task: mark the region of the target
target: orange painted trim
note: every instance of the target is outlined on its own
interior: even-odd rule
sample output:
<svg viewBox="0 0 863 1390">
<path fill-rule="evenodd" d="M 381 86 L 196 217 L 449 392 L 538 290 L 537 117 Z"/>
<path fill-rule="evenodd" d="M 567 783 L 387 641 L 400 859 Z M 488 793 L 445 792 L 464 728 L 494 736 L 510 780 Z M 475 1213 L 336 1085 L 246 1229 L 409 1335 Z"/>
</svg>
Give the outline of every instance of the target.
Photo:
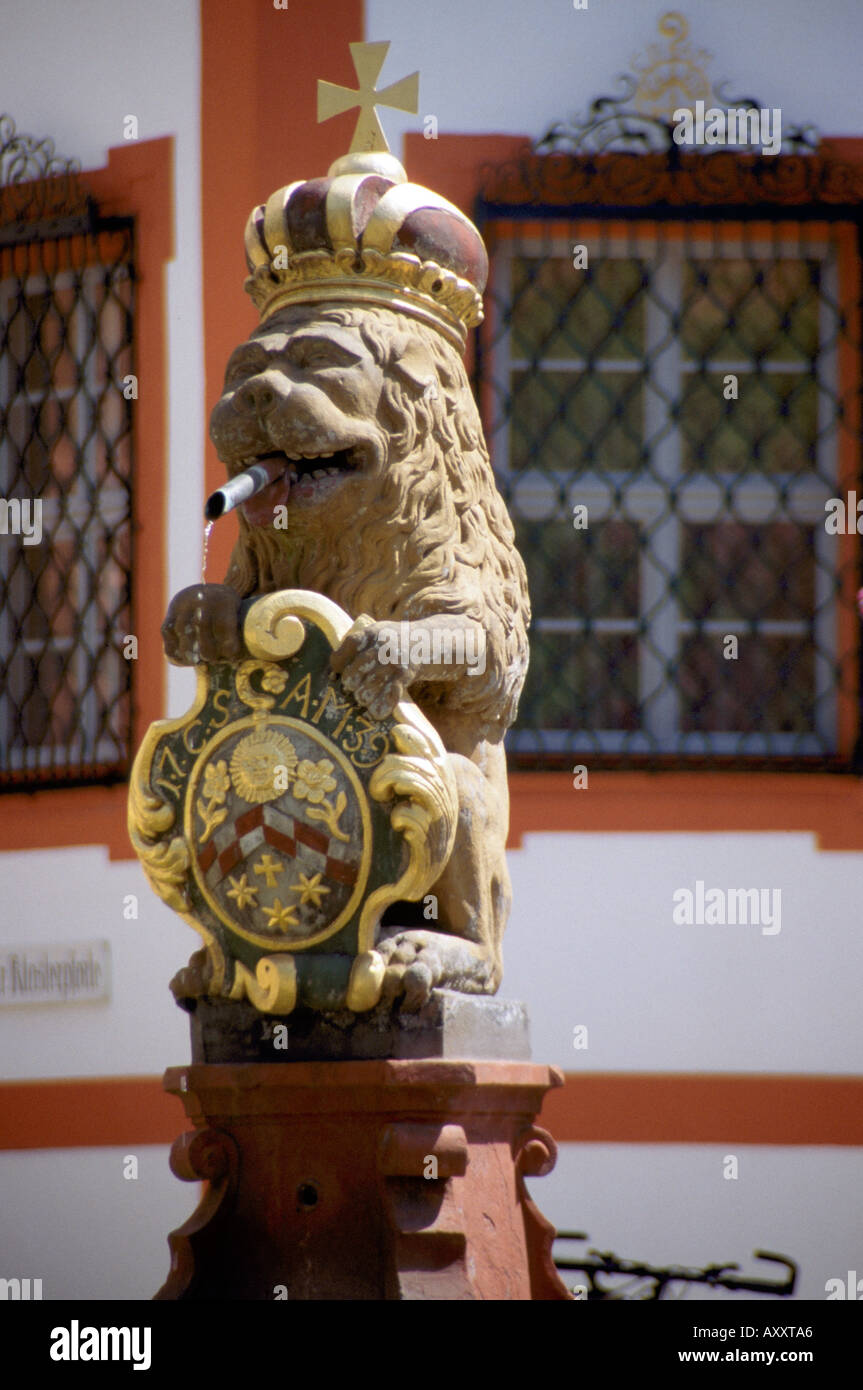
<svg viewBox="0 0 863 1390">
<path fill-rule="evenodd" d="M 164 715 L 165 667 L 159 628 L 166 608 L 167 364 L 165 265 L 174 255 L 173 138 L 165 137 L 110 149 L 106 168 L 81 175 L 104 216 L 135 217 L 135 371 L 141 388 L 133 418 L 134 440 L 132 587 L 132 630 L 138 639 L 138 660 L 133 677 L 132 744 L 137 749 L 149 724 Z M 36 791 L 13 791 L 0 795 L 0 848 L 10 851 L 88 844 L 108 845 L 112 859 L 133 857 L 126 831 L 126 787 L 116 785 Z"/>
<path fill-rule="evenodd" d="M 546 1094 L 541 1121 L 559 1143 L 713 1143 L 726 1144 L 863 1146 L 863 1078 L 810 1075 L 716 1075 L 567 1073 L 565 1086 Z"/>
<path fill-rule="evenodd" d="M 577 791 L 568 772 L 510 772 L 510 824 L 508 847 L 520 849 L 525 833 L 541 832 L 624 833 L 813 833 L 820 851 L 863 851 L 863 780 L 848 775 L 742 772 L 631 772 L 591 771 L 588 758 L 588 787 Z"/>
<path fill-rule="evenodd" d="M 547 1093 L 541 1121 L 560 1143 L 725 1143 L 863 1146 L 863 1078 L 830 1076 L 615 1073 L 567 1073 L 565 1086 Z M 166 1094 L 158 1077 L 113 1077 L 0 1083 L 0 1150 L 168 1144 L 189 1126 L 177 1098 Z"/>
<path fill-rule="evenodd" d="M 159 1078 L 142 1076 L 10 1082 L 0 1083 L 0 1150 L 118 1146 L 130 1144 L 167 1144 L 188 1127 L 179 1100 L 163 1091 Z"/>
<path fill-rule="evenodd" d="M 258 315 L 242 287 L 247 274 L 243 238 L 246 221 L 253 208 L 291 181 L 325 176 L 331 163 L 349 149 L 356 111 L 319 124 L 317 120 L 317 78 L 357 87 L 348 44 L 365 38 L 363 0 L 331 0 L 319 5 L 296 4 L 280 10 L 261 0 L 200 0 L 202 197 L 205 390 L 207 416 L 221 394 L 228 357 L 258 323 Z M 237 519 L 230 515 L 215 527 L 210 543 L 207 578 L 213 583 L 223 579 L 237 534 Z M 225 470 L 208 438 L 205 442 L 205 487 L 209 493 L 225 481 Z"/>
</svg>

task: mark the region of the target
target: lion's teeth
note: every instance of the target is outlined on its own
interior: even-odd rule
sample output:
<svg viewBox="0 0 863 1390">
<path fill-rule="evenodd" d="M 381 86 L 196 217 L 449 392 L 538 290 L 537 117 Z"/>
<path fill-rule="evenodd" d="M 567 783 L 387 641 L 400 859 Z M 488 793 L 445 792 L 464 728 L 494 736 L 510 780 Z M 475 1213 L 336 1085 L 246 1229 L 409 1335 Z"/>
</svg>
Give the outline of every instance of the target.
<svg viewBox="0 0 863 1390">
<path fill-rule="evenodd" d="M 326 476 L 326 471 L 322 469 L 317 469 L 312 472 L 312 476 L 317 479 L 322 478 Z"/>
</svg>

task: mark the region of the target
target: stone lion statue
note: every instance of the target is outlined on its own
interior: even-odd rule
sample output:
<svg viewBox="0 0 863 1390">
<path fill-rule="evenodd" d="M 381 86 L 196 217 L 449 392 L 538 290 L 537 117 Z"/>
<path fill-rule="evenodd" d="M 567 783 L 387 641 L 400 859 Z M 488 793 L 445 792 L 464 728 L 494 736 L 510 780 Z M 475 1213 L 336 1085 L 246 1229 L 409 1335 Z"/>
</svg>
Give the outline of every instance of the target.
<svg viewBox="0 0 863 1390">
<path fill-rule="evenodd" d="M 166 655 L 175 665 L 243 659 L 242 618 L 249 600 L 281 589 L 301 588 L 327 595 L 356 620 L 331 663 L 342 684 L 376 718 L 385 718 L 407 693 L 435 726 L 452 762 L 458 786 L 459 816 L 454 850 L 436 886 L 437 921 L 424 921 L 421 904 L 397 904 L 386 912 L 377 946 L 387 965 L 382 999 L 418 1009 L 437 985 L 471 993 L 495 993 L 502 974 L 501 942 L 512 899 L 505 852 L 509 810 L 503 738 L 516 713 L 527 666 L 529 606 L 524 565 L 514 546 L 514 530 L 494 480 L 477 410 L 459 351 L 435 327 L 380 304 L 340 303 L 288 303 L 271 312 L 228 361 L 224 391 L 212 413 L 209 433 L 231 477 L 258 460 L 271 464 L 274 481 L 241 507 L 239 536 L 224 584 L 195 585 L 174 596 L 163 627 Z M 286 509 L 287 527 L 273 525 L 277 509 Z"/>
</svg>

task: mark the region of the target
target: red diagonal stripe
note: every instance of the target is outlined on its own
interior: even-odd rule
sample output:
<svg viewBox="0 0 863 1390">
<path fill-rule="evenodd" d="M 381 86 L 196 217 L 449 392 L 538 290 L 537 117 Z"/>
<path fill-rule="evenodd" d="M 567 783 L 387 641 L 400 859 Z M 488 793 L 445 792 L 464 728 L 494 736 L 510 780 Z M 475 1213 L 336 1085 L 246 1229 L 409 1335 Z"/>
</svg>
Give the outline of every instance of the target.
<svg viewBox="0 0 863 1390">
<path fill-rule="evenodd" d="M 327 853 L 330 838 L 295 819 L 295 836 L 297 841 L 323 854 Z"/>
<path fill-rule="evenodd" d="M 340 860 L 328 857 L 326 862 L 325 873 L 326 877 L 340 883 L 351 886 L 355 884 L 357 877 L 357 870 L 355 866 Z"/>
<path fill-rule="evenodd" d="M 199 865 L 203 873 L 206 873 L 216 859 L 217 851 L 214 841 L 210 840 L 198 856 Z"/>
<path fill-rule="evenodd" d="M 238 838 L 239 838 L 260 826 L 263 821 L 263 806 L 259 804 L 253 807 L 237 819 L 235 823 Z"/>
<path fill-rule="evenodd" d="M 228 873 L 241 861 L 243 857 L 238 844 L 235 840 L 217 857 L 222 878 Z"/>
<path fill-rule="evenodd" d="M 286 835 L 266 823 L 263 828 L 264 841 L 270 846 L 282 851 L 292 858 L 296 858 L 296 843 L 294 839 Z"/>
</svg>

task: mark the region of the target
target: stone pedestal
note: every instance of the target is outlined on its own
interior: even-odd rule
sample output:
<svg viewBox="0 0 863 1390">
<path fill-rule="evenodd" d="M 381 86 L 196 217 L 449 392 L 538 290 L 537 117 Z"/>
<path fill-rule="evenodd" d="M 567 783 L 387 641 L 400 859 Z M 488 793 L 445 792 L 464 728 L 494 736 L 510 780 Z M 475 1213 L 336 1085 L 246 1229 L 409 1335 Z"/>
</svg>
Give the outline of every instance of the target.
<svg viewBox="0 0 863 1390">
<path fill-rule="evenodd" d="M 264 1015 L 246 1002 L 203 999 L 192 1002 L 190 1023 L 192 1063 L 330 1061 L 432 1058 L 527 1061 L 531 1056 L 527 1010 L 521 1002 L 461 994 L 450 990 L 435 990 L 427 1004 L 414 1014 L 378 1008 L 365 1014 L 323 1013 L 299 1008 L 286 1017 Z"/>
<path fill-rule="evenodd" d="M 554 1270 L 550 1252 L 554 1231 L 528 1197 L 523 1178 L 548 1173 L 555 1163 L 555 1141 L 535 1124 L 546 1091 L 563 1080 L 555 1069 L 523 1061 L 451 1060 L 438 1057 L 343 1061 L 203 1063 L 167 1070 L 164 1087 L 181 1098 L 196 1129 L 175 1141 L 171 1166 L 178 1177 L 209 1184 L 195 1214 L 169 1238 L 173 1267 L 158 1299 L 307 1300 L 569 1299 L 570 1295 Z"/>
</svg>

